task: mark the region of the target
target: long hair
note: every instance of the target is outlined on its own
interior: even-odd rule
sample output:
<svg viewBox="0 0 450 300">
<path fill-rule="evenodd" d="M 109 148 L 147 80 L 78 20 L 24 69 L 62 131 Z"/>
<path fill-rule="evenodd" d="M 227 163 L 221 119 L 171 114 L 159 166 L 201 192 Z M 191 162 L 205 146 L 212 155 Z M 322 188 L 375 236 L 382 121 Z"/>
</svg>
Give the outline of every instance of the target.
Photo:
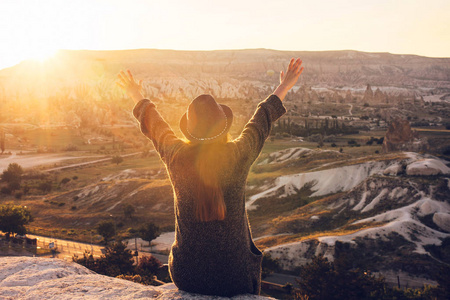
<svg viewBox="0 0 450 300">
<path fill-rule="evenodd" d="M 217 142 L 209 144 L 192 144 L 192 146 L 196 148 L 196 157 L 194 163 L 198 176 L 197 184 L 193 188 L 195 200 L 194 207 L 195 216 L 198 221 L 204 222 L 218 220 L 224 220 L 226 215 L 226 205 L 224 199 L 224 195 L 221 187 L 218 170 L 224 169 L 226 163 L 222 156 L 224 144 L 230 139 L 228 133 L 227 136 Z"/>
</svg>

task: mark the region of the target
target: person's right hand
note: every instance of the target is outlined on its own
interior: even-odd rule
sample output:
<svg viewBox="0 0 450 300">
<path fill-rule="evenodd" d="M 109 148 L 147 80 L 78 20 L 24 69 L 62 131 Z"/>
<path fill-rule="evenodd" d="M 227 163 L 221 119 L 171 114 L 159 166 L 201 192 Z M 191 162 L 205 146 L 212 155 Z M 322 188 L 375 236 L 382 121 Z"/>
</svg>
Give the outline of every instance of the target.
<svg viewBox="0 0 450 300">
<path fill-rule="evenodd" d="M 301 73 L 302 73 L 304 69 L 302 66 L 301 68 L 302 60 L 299 58 L 296 59 L 292 58 L 285 74 L 282 70 L 280 73 L 280 84 L 274 92 L 273 94 L 279 97 L 281 101 L 283 101 L 287 93 L 297 82 Z"/>
<path fill-rule="evenodd" d="M 290 89 L 295 85 L 298 80 L 298 79 L 304 68 L 302 66 L 301 68 L 302 60 L 299 58 L 296 59 L 292 58 L 288 67 L 286 74 L 285 75 L 283 71 L 280 72 L 280 85 L 286 85 L 287 88 Z"/>
</svg>

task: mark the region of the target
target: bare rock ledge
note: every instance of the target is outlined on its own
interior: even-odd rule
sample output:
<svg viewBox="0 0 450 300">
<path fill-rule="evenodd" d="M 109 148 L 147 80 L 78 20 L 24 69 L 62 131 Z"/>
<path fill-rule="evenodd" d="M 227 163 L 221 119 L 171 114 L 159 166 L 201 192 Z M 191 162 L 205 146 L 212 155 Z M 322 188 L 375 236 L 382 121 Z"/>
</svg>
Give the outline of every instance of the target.
<svg viewBox="0 0 450 300">
<path fill-rule="evenodd" d="M 219 300 L 228 298 L 208 296 L 184 292 L 177 289 L 174 284 L 168 284 L 157 287 L 143 285 L 124 280 L 97 274 L 78 264 L 57 259 L 28 257 L 0 257 L 0 299 L 107 299 L 198 299 L 202 300 L 212 299 Z M 260 296 L 246 294 L 236 296 L 230 299 L 241 300 L 253 299 L 251 300 L 273 299 Z"/>
</svg>

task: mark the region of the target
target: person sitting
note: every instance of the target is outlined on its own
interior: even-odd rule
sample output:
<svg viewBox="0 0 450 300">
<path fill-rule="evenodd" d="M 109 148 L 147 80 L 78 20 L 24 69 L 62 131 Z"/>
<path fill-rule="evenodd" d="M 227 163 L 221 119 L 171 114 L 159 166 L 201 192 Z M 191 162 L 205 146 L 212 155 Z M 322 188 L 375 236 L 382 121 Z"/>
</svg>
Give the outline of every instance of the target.
<svg viewBox="0 0 450 300">
<path fill-rule="evenodd" d="M 296 83 L 303 70 L 301 59 L 291 59 L 286 73 L 280 72 L 280 84 L 272 94 L 258 105 L 253 116 L 245 126 L 238 138 L 231 140 L 228 133 L 233 121 L 233 111 L 227 106 L 219 103 L 210 95 L 201 95 L 192 100 L 180 122 L 180 127 L 185 139 L 178 138 L 159 113 L 155 104 L 141 95 L 142 81 L 136 81 L 130 71 L 120 71 L 118 84 L 136 103 L 132 113 L 140 124 L 140 129 L 152 142 L 168 172 L 174 195 L 175 221 L 175 239 L 169 255 L 169 269 L 171 278 L 178 288 L 187 292 L 223 296 L 230 296 L 246 293 L 260 294 L 262 253 L 254 244 L 245 207 L 245 185 L 250 168 L 259 155 L 268 136 L 273 123 L 283 115 L 286 111 L 282 103 L 287 93 Z"/>
</svg>

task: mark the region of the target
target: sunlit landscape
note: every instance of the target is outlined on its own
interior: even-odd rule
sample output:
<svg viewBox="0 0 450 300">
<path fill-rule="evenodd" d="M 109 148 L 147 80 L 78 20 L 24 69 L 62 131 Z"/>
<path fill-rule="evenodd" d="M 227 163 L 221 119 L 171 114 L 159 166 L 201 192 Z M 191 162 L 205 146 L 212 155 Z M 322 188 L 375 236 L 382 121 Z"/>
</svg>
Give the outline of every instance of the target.
<svg viewBox="0 0 450 300">
<path fill-rule="evenodd" d="M 394 43 L 390 49 L 384 41 L 366 47 L 356 42 L 363 29 L 348 37 L 347 42 L 325 45 L 317 43 L 306 32 L 304 42 L 316 45 L 309 47 L 285 39 L 278 46 L 263 43 L 250 25 L 247 44 L 237 31 L 247 25 L 229 26 L 230 35 L 223 35 L 232 46 L 226 47 L 212 37 L 209 44 L 203 39 L 197 48 L 181 37 L 178 45 L 164 42 L 173 37 L 188 13 L 211 13 L 205 19 L 218 18 L 211 30 L 226 31 L 227 16 L 240 17 L 239 9 L 228 7 L 206 9 L 200 0 L 187 7 L 175 1 L 157 5 L 135 1 L 134 6 L 161 12 L 160 23 L 171 11 L 180 19 L 166 28 L 168 34 L 154 33 L 153 43 L 138 28 L 120 44 L 107 27 L 120 17 L 121 9 L 142 16 L 138 9 L 94 0 L 82 24 L 75 17 L 88 9 L 79 3 L 69 5 L 74 14 L 65 24 L 72 41 L 56 28 L 58 19 L 48 5 L 53 4 L 65 14 L 67 9 L 51 1 L 42 6 L 33 1 L 18 1 L 17 6 L 6 7 L 11 14 L 21 12 L 34 20 L 35 27 L 18 27 L 17 49 L 6 50 L 0 65 L 0 267 L 8 271 L 0 277 L 0 297 L 23 299 L 27 295 L 42 296 L 33 288 L 38 284 L 51 285 L 52 276 L 29 279 L 25 291 L 8 288 L 16 285 L 15 273 L 37 264 L 35 271 L 45 273 L 46 267 L 38 261 L 50 257 L 56 261 L 55 269 L 67 270 L 67 284 L 77 286 L 70 275 L 94 276 L 80 264 L 100 274 L 126 279 L 117 286 L 104 276 L 97 280 L 96 288 L 107 287 L 111 294 L 55 288 L 55 298 L 72 295 L 119 299 L 124 288 L 137 298 L 160 296 L 164 299 L 191 297 L 173 288 L 147 287 L 167 284 L 170 280 L 166 265 L 174 236 L 174 196 L 166 169 L 150 140 L 143 135 L 132 113 L 133 103 L 115 83 L 120 70 L 131 70 L 136 78 L 143 80 L 143 95 L 154 102 L 177 136 L 182 137 L 179 122 L 190 102 L 198 95 L 207 93 L 233 110 L 232 138 L 237 138 L 259 103 L 272 93 L 279 83 L 279 73 L 293 57 L 301 57 L 305 70 L 284 101 L 287 113 L 275 123 L 260 155 L 252 167 L 247 180 L 245 205 L 255 244 L 264 252 L 262 299 L 324 299 L 308 290 L 307 273 L 312 271 L 310 262 L 335 264 L 335 272 L 348 271 L 374 281 L 371 299 L 392 299 L 401 294 L 408 299 L 444 299 L 450 255 L 450 58 L 448 32 L 434 25 L 443 23 L 441 13 L 448 5 L 440 1 L 430 1 L 437 21 L 429 11 L 422 16 L 429 43 L 441 44 L 442 53 L 428 51 L 419 40 Z M 117 252 L 128 254 L 129 269 L 110 267 Z M 116 33 L 122 34 L 132 27 L 127 16 Z M 334 19 L 343 31 L 352 22 Z M 372 26 L 374 38 L 386 33 L 384 25 L 376 31 Z M 413 1 L 407 12 L 422 7 L 420 1 Z M 374 292 L 377 285 L 384 287 L 384 298 Z M 268 29 L 267 34 L 277 41 L 283 38 Z M 368 7 L 357 6 L 359 20 Z M 407 19 L 408 14 L 397 9 L 399 19 Z M 155 28 L 140 20 L 134 26 Z M 286 20 L 285 25 L 293 28 L 301 25 Z M 309 4 L 304 7 L 319 14 L 314 5 Z M 42 19 L 36 19 L 32 10 L 41 12 Z M 349 8 L 335 6 L 344 15 Z M 90 277 L 85 277 L 78 286 L 86 285 Z M 374 5 L 373 11 L 382 10 L 382 4 Z M 242 6 L 247 9 L 255 7 L 253 2 Z M 25 40 L 34 46 L 26 50 Z M 263 9 L 278 9 L 271 4 Z M 65 262 L 79 262 L 68 267 Z M 12 39 L 6 32 L 1 37 Z M 202 28 L 201 35 L 210 33 Z M 29 257 L 22 260 L 11 256 Z M 97 22 L 90 20 L 100 15 Z"/>
</svg>

